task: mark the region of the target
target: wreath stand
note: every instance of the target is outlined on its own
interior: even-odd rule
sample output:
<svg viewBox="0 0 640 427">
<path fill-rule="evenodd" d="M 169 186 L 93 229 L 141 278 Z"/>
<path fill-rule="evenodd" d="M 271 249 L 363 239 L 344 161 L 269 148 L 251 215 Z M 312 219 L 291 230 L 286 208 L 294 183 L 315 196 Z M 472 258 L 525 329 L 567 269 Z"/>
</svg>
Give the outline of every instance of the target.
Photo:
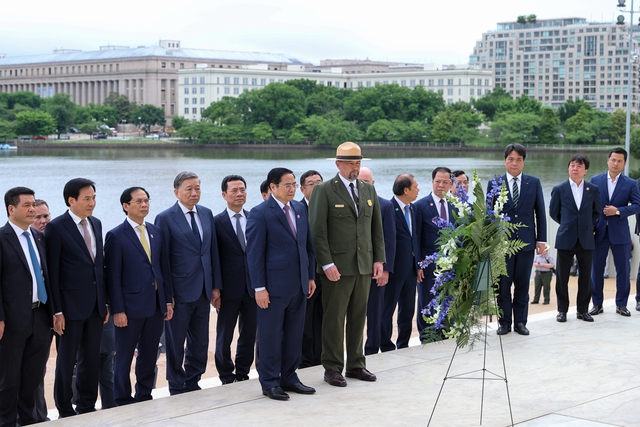
<svg viewBox="0 0 640 427">
<path fill-rule="evenodd" d="M 482 380 L 482 386 L 480 416 L 479 424 L 482 425 L 483 417 L 485 386 L 485 381 L 504 381 L 505 385 L 511 423 L 512 427 L 514 426 L 512 410 L 510 399 L 502 339 L 499 335 L 500 349 L 502 360 L 503 373 L 500 375 L 491 371 L 486 368 L 488 325 L 489 322 L 485 322 L 483 357 L 483 364 L 481 369 L 471 371 L 455 375 L 450 375 L 452 365 L 457 352 L 460 347 L 456 345 L 433 408 L 427 426 L 428 427 L 432 420 L 446 381 L 458 379 L 463 380 Z M 479 262 L 474 283 L 474 290 L 476 293 L 476 298 L 475 305 L 479 305 L 483 297 L 485 298 L 485 303 L 489 302 L 489 290 L 491 274 L 491 262 L 489 260 Z"/>
</svg>

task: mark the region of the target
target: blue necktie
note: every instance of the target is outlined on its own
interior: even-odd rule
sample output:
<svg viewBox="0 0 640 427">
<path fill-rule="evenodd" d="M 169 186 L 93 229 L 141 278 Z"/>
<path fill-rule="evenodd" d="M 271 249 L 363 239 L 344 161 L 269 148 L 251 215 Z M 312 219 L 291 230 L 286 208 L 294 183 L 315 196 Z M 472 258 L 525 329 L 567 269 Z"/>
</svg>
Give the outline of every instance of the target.
<svg viewBox="0 0 640 427">
<path fill-rule="evenodd" d="M 195 220 L 195 214 L 193 211 L 189 211 L 189 213 L 191 217 L 191 227 L 195 238 L 199 248 L 201 248 L 202 244 L 201 238 L 197 224 Z"/>
<path fill-rule="evenodd" d="M 405 213 L 405 218 L 410 234 L 412 233 L 411 227 L 410 214 L 410 206 L 408 205 L 406 205 L 404 209 Z"/>
<path fill-rule="evenodd" d="M 29 252 L 36 280 L 39 300 L 42 304 L 46 303 L 48 298 L 40 265 L 33 246 L 31 242 L 30 233 L 26 230 L 23 234 L 27 240 Z"/>
</svg>

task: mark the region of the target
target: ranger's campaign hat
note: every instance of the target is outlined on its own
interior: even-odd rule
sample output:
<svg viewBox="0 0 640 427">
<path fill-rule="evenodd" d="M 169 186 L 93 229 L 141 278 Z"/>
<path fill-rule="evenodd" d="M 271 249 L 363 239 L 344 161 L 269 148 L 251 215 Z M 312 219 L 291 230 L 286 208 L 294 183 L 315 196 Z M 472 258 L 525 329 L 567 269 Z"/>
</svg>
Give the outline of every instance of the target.
<svg viewBox="0 0 640 427">
<path fill-rule="evenodd" d="M 329 160 L 347 161 L 370 160 L 362 157 L 360 147 L 356 144 L 352 142 L 345 142 L 337 147 L 336 156 L 337 157 L 328 159 Z"/>
</svg>

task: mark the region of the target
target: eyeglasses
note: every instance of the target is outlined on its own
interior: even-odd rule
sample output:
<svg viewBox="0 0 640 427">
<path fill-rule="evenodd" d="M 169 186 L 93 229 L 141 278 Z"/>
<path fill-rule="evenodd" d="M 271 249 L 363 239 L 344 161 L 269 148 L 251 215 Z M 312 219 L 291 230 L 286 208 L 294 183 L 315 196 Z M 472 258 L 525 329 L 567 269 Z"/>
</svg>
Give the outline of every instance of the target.
<svg viewBox="0 0 640 427">
<path fill-rule="evenodd" d="M 296 189 L 298 188 L 298 184 L 296 183 L 288 183 L 286 184 L 276 184 L 277 187 L 283 187 L 287 190 Z"/>
<path fill-rule="evenodd" d="M 150 199 L 146 198 L 148 199 L 137 199 L 127 203 L 130 205 L 133 204 L 140 205 L 144 204 L 148 204 L 150 203 Z"/>
</svg>

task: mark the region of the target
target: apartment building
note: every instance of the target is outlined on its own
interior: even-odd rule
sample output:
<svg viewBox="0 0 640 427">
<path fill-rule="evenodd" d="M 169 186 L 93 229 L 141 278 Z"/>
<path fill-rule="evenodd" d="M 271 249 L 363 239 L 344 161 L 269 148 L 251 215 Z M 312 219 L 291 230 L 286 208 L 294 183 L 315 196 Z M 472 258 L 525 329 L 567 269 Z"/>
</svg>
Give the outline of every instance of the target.
<svg viewBox="0 0 640 427">
<path fill-rule="evenodd" d="M 514 97 L 525 95 L 538 100 L 545 106 L 556 108 L 568 101 L 582 99 L 597 109 L 610 112 L 627 106 L 629 86 L 628 75 L 630 64 L 632 68 L 632 111 L 639 112 L 638 98 L 637 53 L 639 43 L 635 36 L 630 48 L 628 26 L 620 26 L 613 23 L 587 22 L 585 18 L 572 17 L 568 18 L 537 20 L 533 23 L 503 22 L 497 24 L 497 29 L 483 34 L 481 40 L 477 41 L 469 62 L 478 65 L 479 69 L 492 71 L 495 77 L 495 85 L 502 87 Z"/>
<path fill-rule="evenodd" d="M 435 66 L 428 67 L 422 66 L 422 71 L 394 71 L 367 73 L 345 73 L 341 67 L 335 67 L 318 69 L 313 67 L 307 68 L 301 65 L 289 66 L 286 71 L 268 69 L 267 64 L 246 66 L 239 69 L 223 69 L 211 67 L 204 64 L 192 69 L 179 70 L 179 115 L 193 121 L 200 120 L 202 112 L 212 103 L 218 101 L 226 96 L 237 97 L 244 92 L 262 88 L 271 83 L 277 82 L 281 83 L 293 79 L 306 79 L 315 81 L 319 85 L 336 87 L 342 89 L 349 90 L 386 84 L 395 84 L 412 89 L 420 85 L 427 90 L 441 92 L 446 103 L 450 104 L 460 101 L 468 102 L 473 98 L 479 98 L 493 89 L 493 72 L 467 67 L 463 68 Z"/>
</svg>

